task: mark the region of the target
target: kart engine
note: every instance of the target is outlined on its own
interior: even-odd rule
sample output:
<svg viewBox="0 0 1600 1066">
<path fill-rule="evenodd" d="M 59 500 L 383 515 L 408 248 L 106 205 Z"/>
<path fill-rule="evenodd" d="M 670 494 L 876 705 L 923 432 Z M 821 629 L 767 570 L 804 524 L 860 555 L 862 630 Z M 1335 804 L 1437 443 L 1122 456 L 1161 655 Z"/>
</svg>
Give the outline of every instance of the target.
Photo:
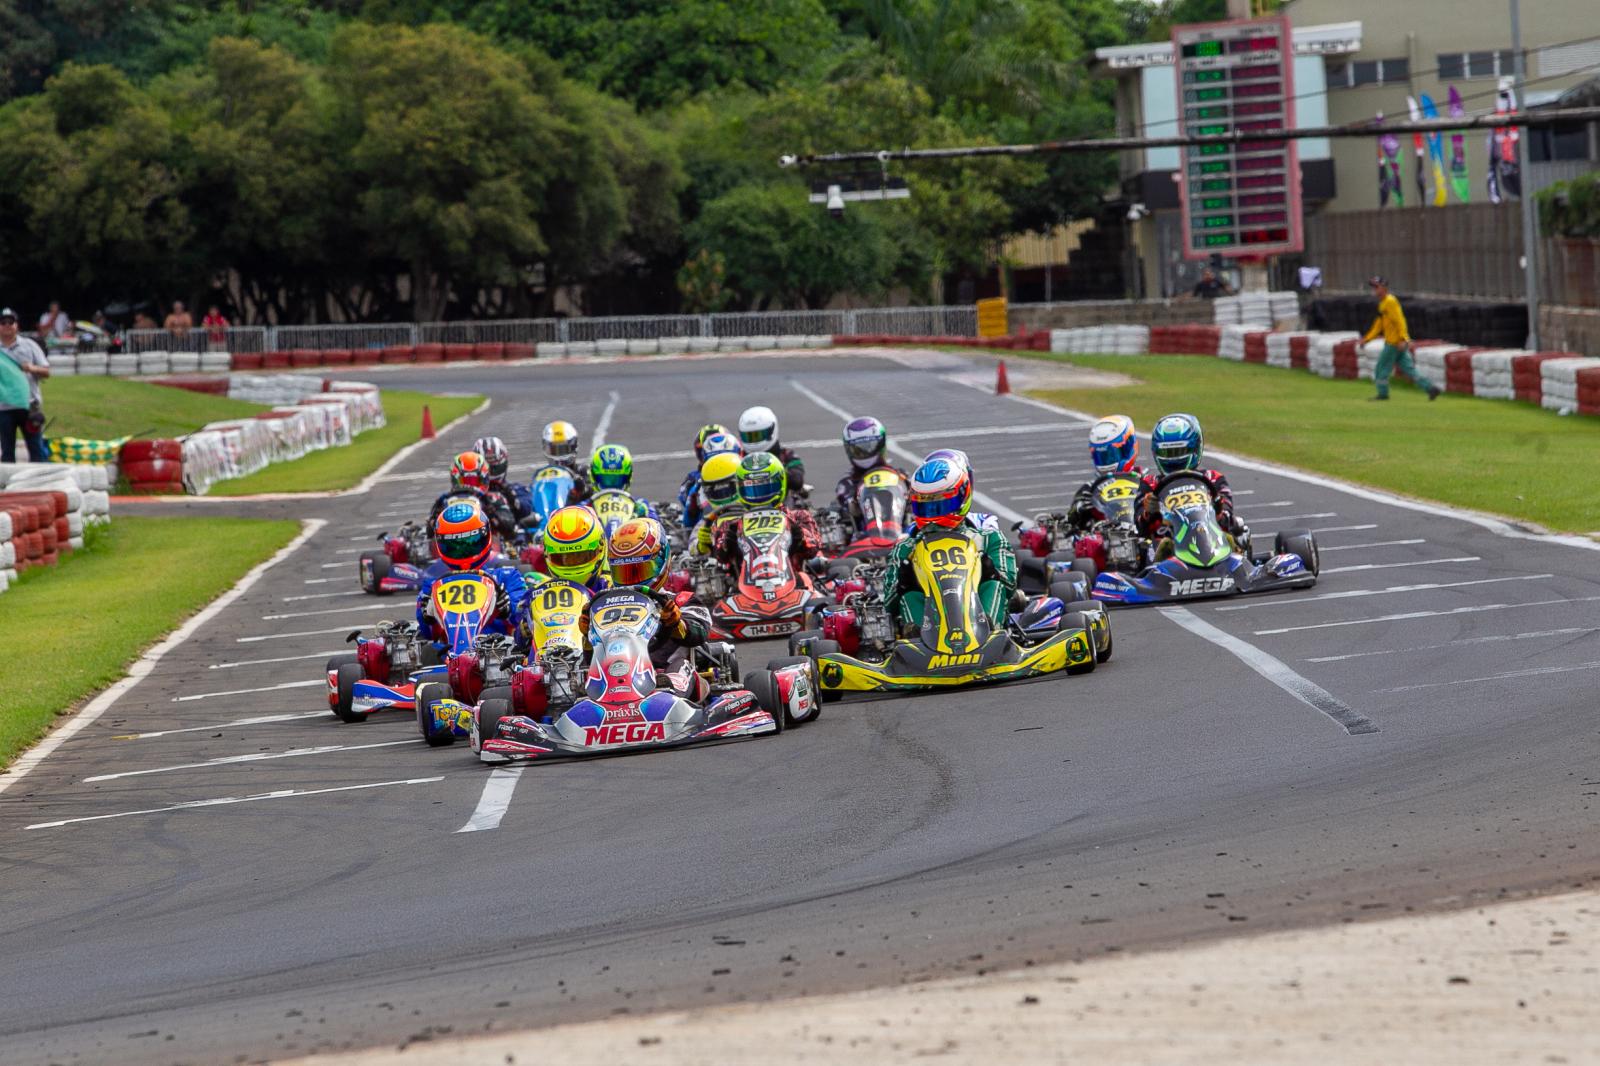
<svg viewBox="0 0 1600 1066">
<path fill-rule="evenodd" d="M 377 628 L 377 636 L 384 644 L 387 650 L 392 670 L 404 674 L 416 668 L 420 661 L 417 645 L 419 630 L 418 624 L 413 620 L 381 622 Z"/>
<path fill-rule="evenodd" d="M 816 519 L 821 535 L 824 553 L 835 554 L 845 549 L 850 544 L 852 533 L 850 523 L 837 510 L 830 509 L 817 512 Z"/>
<path fill-rule="evenodd" d="M 537 661 L 543 677 L 547 707 L 562 709 L 571 705 L 581 696 L 583 684 L 581 654 L 578 649 L 558 645 L 540 653 Z"/>
<path fill-rule="evenodd" d="M 1036 515 L 1035 521 L 1047 540 L 1047 552 L 1071 550 L 1074 539 L 1067 514 L 1057 512 Z"/>
<path fill-rule="evenodd" d="M 1136 573 L 1143 568 L 1144 549 L 1136 528 L 1126 523 L 1105 524 L 1102 531 L 1106 554 L 1107 568 L 1128 573 Z"/>
<path fill-rule="evenodd" d="M 728 593 L 727 577 L 718 563 L 708 556 L 695 556 L 687 560 L 686 565 L 695 599 L 703 604 L 711 604 L 724 598 Z"/>
<path fill-rule="evenodd" d="M 865 585 L 864 591 L 845 596 L 844 605 L 855 610 L 860 643 L 878 653 L 884 652 L 893 644 L 896 634 L 893 620 L 881 597 L 881 588 L 886 567 L 879 565 L 865 565 L 858 568 L 854 577 Z"/>
<path fill-rule="evenodd" d="M 510 666 L 514 659 L 512 638 L 505 634 L 494 633 L 478 635 L 474 643 L 474 650 L 481 665 L 484 688 L 508 683 L 510 675 Z"/>
</svg>

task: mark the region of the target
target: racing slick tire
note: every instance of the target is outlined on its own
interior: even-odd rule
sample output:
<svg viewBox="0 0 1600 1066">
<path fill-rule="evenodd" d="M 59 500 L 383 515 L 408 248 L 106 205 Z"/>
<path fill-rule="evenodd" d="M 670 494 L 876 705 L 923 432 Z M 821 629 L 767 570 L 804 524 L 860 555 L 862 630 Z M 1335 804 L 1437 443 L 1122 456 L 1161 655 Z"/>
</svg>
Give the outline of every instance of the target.
<svg viewBox="0 0 1600 1066">
<path fill-rule="evenodd" d="M 1071 604 L 1084 602 L 1088 595 L 1087 591 L 1080 582 L 1066 578 L 1061 578 L 1051 584 L 1047 590 L 1048 595 L 1061 600 L 1068 611 L 1076 609 Z"/>
<path fill-rule="evenodd" d="M 1078 628 L 1089 630 L 1089 620 L 1086 615 L 1080 612 L 1070 612 L 1063 617 L 1060 628 L 1067 630 Z M 1086 674 L 1094 671 L 1098 664 L 1098 656 L 1092 656 L 1086 663 L 1066 666 L 1064 671 L 1070 675 L 1077 675 Z"/>
<path fill-rule="evenodd" d="M 345 723 L 356 723 L 366 721 L 367 716 L 353 710 L 353 687 L 355 683 L 364 679 L 364 671 L 360 664 L 354 661 L 341 663 L 337 668 L 337 676 L 335 700 L 332 709 L 335 716 Z"/>
<path fill-rule="evenodd" d="M 415 690 L 414 701 L 415 714 L 420 734 L 430 747 L 448 746 L 454 742 L 454 734 L 448 731 L 441 732 L 433 728 L 433 720 L 429 705 L 440 700 L 451 697 L 450 686 L 446 684 L 434 682 L 417 685 Z"/>
<path fill-rule="evenodd" d="M 365 593 L 376 595 L 384 594 L 381 585 L 382 579 L 390 573 L 392 562 L 385 552 L 364 552 L 360 557 L 358 572 L 362 574 L 362 588 Z M 370 562 L 370 571 L 366 564 Z M 370 572 L 370 582 L 367 576 Z"/>
<path fill-rule="evenodd" d="M 1092 587 L 1098 575 L 1098 566 L 1092 558 L 1075 558 L 1071 565 L 1071 569 L 1074 573 L 1083 575 L 1087 587 Z"/>
<path fill-rule="evenodd" d="M 480 700 L 477 715 L 480 745 L 483 740 L 494 737 L 500 720 L 513 714 L 512 706 L 509 699 L 495 699 Z"/>
<path fill-rule="evenodd" d="M 814 721 L 822 714 L 820 694 L 821 690 L 819 669 L 816 662 L 808 656 L 796 655 L 768 661 L 768 671 L 775 676 L 780 669 L 796 665 L 805 665 L 808 669 L 813 692 L 816 696 L 812 713 L 804 719 L 794 719 L 784 707 L 785 726 L 792 727 Z"/>
<path fill-rule="evenodd" d="M 1289 530 L 1277 532 L 1274 539 L 1274 554 L 1293 554 L 1299 557 L 1308 571 L 1315 577 L 1320 571 L 1320 558 L 1314 536 L 1309 530 Z"/>
<path fill-rule="evenodd" d="M 422 641 L 418 653 L 418 658 L 421 666 L 426 667 L 440 666 L 444 664 L 443 652 L 430 641 Z"/>
<path fill-rule="evenodd" d="M 742 683 L 755 696 L 758 706 L 772 715 L 777 729 L 777 733 L 782 733 L 787 725 L 787 714 L 781 705 L 775 678 L 771 670 L 757 669 L 745 674 Z"/>
<path fill-rule="evenodd" d="M 1096 662 L 1103 664 L 1111 659 L 1113 652 L 1113 638 L 1109 622 L 1109 617 L 1104 604 L 1090 600 L 1067 603 L 1065 608 L 1068 613 L 1076 612 L 1087 615 L 1093 612 L 1098 612 L 1106 615 L 1108 622 L 1106 636 L 1106 644 L 1104 648 L 1096 648 Z"/>
<path fill-rule="evenodd" d="M 819 628 L 814 629 L 806 629 L 790 635 L 787 642 L 788 651 L 790 656 L 804 656 L 808 654 L 808 645 L 823 638 L 823 631 Z"/>
<path fill-rule="evenodd" d="M 497 699 L 511 701 L 511 687 L 507 685 L 498 685 L 491 687 L 487 687 L 481 690 L 478 699 L 480 703 L 490 700 Z"/>
<path fill-rule="evenodd" d="M 816 672 L 814 676 L 817 680 L 817 687 L 820 703 L 835 702 L 842 699 L 843 693 L 836 691 L 827 691 L 822 688 L 820 682 L 820 669 L 819 660 L 822 655 L 841 653 L 840 645 L 836 641 L 824 639 L 817 639 L 811 643 L 807 652 L 807 656 L 811 661 Z"/>
<path fill-rule="evenodd" d="M 858 565 L 858 561 L 853 559 L 836 559 L 829 562 L 827 569 L 827 576 L 837 581 L 849 580 L 853 576 Z"/>
</svg>

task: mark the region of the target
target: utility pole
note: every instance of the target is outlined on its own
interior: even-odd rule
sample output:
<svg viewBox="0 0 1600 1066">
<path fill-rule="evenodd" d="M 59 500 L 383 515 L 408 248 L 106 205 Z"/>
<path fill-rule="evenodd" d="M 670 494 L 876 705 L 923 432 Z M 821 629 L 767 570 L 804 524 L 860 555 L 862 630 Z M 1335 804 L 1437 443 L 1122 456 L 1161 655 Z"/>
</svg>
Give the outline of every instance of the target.
<svg viewBox="0 0 1600 1066">
<path fill-rule="evenodd" d="M 1518 138 L 1518 168 L 1521 179 L 1521 211 L 1523 235 L 1523 256 L 1528 323 L 1527 350 L 1539 351 L 1539 335 L 1540 293 L 1538 263 L 1539 236 L 1532 189 L 1531 156 L 1528 127 L 1524 127 L 1522 136 Z M 1514 91 L 1518 108 L 1525 112 L 1529 109 L 1526 94 L 1527 60 L 1523 50 L 1520 17 L 1520 0 L 1510 0 L 1510 14 L 1515 76 Z"/>
</svg>

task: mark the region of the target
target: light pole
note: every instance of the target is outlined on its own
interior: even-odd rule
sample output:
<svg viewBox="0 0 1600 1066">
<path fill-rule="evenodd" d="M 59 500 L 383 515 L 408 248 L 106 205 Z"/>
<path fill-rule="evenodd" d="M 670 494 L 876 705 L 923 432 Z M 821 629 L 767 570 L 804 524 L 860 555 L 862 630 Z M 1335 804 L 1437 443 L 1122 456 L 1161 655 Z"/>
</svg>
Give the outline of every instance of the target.
<svg viewBox="0 0 1600 1066">
<path fill-rule="evenodd" d="M 1527 349 L 1539 351 L 1539 278 L 1537 258 L 1539 239 L 1532 189 L 1531 157 L 1528 130 L 1525 126 L 1521 136 L 1517 138 L 1518 170 L 1521 177 L 1521 207 L 1523 238 L 1523 259 L 1528 320 Z M 1527 63 L 1523 49 L 1520 19 L 1520 0 L 1510 0 L 1510 15 L 1514 62 L 1514 92 L 1518 107 L 1526 112 L 1528 106 L 1526 95 Z"/>
</svg>

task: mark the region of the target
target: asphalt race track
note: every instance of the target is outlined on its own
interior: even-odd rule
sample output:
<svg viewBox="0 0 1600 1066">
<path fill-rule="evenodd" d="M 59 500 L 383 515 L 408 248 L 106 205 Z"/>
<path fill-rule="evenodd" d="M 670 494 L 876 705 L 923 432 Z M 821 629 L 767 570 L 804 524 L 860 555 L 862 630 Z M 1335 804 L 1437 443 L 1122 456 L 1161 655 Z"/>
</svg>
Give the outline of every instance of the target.
<svg viewBox="0 0 1600 1066">
<path fill-rule="evenodd" d="M 230 1062 L 681 1007 L 851 989 L 1289 926 L 1336 922 L 1593 882 L 1600 865 L 1595 819 L 1600 600 L 1595 553 L 1222 461 L 1261 544 L 1279 527 L 1312 527 L 1323 549 L 1323 580 L 1310 592 L 1113 613 L 1116 657 L 1092 675 L 966 692 L 831 704 L 819 721 L 778 737 L 642 756 L 491 771 L 464 748 L 426 749 L 406 713 L 346 726 L 326 712 L 319 669 L 348 631 L 411 607 L 360 595 L 354 556 L 440 491 L 447 458 L 481 432 L 503 435 L 519 468 L 531 469 L 542 423 L 560 416 L 634 449 L 642 494 L 668 496 L 684 473 L 693 430 L 758 402 L 773 405 L 824 497 L 841 471 L 840 411 L 882 417 L 907 453 L 960 445 L 973 456 L 980 493 L 1022 515 L 1062 504 L 1087 473 L 1086 425 L 1057 411 L 948 379 L 964 367 L 983 379 L 991 364 L 938 356 L 918 369 L 877 357 L 790 357 L 412 370 L 382 376 L 383 384 L 492 394 L 491 410 L 412 456 L 368 495 L 277 506 L 329 523 L 0 800 L 0 1062 Z M 741 651 L 747 666 L 784 653 L 773 641 Z"/>
</svg>

